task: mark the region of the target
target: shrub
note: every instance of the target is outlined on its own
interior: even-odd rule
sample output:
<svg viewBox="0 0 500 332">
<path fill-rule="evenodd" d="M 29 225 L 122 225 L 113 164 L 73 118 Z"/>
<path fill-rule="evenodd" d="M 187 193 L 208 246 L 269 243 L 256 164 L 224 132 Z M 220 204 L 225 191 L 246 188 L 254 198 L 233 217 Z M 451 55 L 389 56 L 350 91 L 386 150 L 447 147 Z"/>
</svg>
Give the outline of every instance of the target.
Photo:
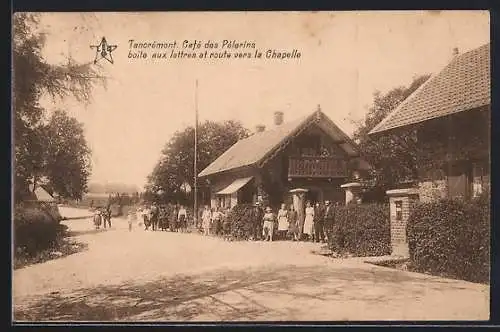
<svg viewBox="0 0 500 332">
<path fill-rule="evenodd" d="M 252 238 L 254 234 L 255 226 L 254 213 L 254 209 L 253 205 L 249 204 L 239 204 L 232 208 L 226 217 L 229 225 L 230 234 L 234 239 L 239 240 L 246 240 Z"/>
<path fill-rule="evenodd" d="M 34 204 L 26 205 L 20 204 L 15 207 L 13 224 L 14 228 L 14 244 L 16 248 L 21 250 L 30 255 L 34 254 L 48 247 L 56 240 L 58 232 L 61 232 L 63 226 L 59 224 L 59 219 L 53 216 L 54 212 L 48 210 L 42 206 Z"/>
<path fill-rule="evenodd" d="M 489 212 L 490 206 L 487 199 L 482 196 L 479 200 L 470 202 L 450 199 L 427 203 L 421 203 L 411 214 L 408 222 L 407 233 L 411 263 L 414 269 L 421 272 L 426 272 L 476 282 L 488 282 L 489 278 L 490 254 L 490 216 Z"/>
<path fill-rule="evenodd" d="M 329 236 L 329 246 L 332 250 L 343 253 L 349 253 L 355 256 L 378 256 L 390 254 L 391 250 L 390 241 L 390 231 L 389 208 L 387 204 L 357 204 L 335 207 L 335 219 L 334 224 L 336 227 L 332 229 L 332 225 L 326 225 L 328 234 L 334 233 L 337 243 L 334 243 L 332 236 Z"/>
</svg>

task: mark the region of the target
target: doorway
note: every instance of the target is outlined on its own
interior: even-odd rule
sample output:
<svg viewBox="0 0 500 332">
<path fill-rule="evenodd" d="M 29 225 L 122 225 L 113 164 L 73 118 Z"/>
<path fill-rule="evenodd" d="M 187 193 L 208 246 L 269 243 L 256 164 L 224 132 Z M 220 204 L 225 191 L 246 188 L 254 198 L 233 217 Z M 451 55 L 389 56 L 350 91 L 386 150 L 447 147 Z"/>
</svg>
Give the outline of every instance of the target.
<svg viewBox="0 0 500 332">
<path fill-rule="evenodd" d="M 306 191 L 305 199 L 306 203 L 308 201 L 310 201 L 312 205 L 313 205 L 321 200 L 321 193 L 319 190 L 311 189 L 307 192 Z"/>
<path fill-rule="evenodd" d="M 470 197 L 471 189 L 471 177 L 470 175 L 471 171 L 469 165 L 460 164 L 451 165 L 447 178 L 448 192 L 449 198 L 456 198 L 467 199 Z"/>
</svg>

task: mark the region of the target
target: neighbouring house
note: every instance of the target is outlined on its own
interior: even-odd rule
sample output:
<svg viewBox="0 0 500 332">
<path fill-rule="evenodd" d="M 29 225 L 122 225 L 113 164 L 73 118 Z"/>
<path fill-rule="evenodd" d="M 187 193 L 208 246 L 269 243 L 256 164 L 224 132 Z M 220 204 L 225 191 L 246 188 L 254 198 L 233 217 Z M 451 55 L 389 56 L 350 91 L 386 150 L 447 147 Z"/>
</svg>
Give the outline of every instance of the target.
<svg viewBox="0 0 500 332">
<path fill-rule="evenodd" d="M 56 221 L 60 221 L 62 218 L 57 204 L 57 200 L 41 185 L 37 185 L 33 191 L 33 186 L 30 186 L 30 192 L 29 196 L 26 200 L 22 201 L 25 206 L 35 206 L 40 208 L 46 212 Z"/>
<path fill-rule="evenodd" d="M 490 115 L 491 111 L 490 80 L 490 43 L 462 54 L 456 54 L 449 64 L 441 71 L 431 76 L 424 84 L 405 100 L 370 132 L 371 136 L 389 134 L 396 134 L 404 130 L 412 130 L 416 135 L 418 150 L 417 166 L 419 173 L 417 193 L 420 201 L 429 201 L 447 197 L 469 199 L 479 195 L 490 187 Z"/>
<path fill-rule="evenodd" d="M 276 208 L 283 202 L 287 204 L 296 203 L 292 197 L 294 193 L 301 192 L 301 208 L 305 200 L 316 201 L 344 201 L 344 191 L 340 186 L 351 178 L 362 176 L 364 171 L 368 170 L 369 165 L 359 157 L 357 145 L 336 125 L 319 109 L 309 115 L 291 122 L 284 122 L 284 112 L 274 112 L 274 127 L 267 129 L 263 126 L 257 126 L 256 132 L 249 137 L 238 141 L 207 167 L 199 173 L 200 183 L 208 187 L 208 192 L 205 196 L 205 204 L 209 200 L 212 207 L 223 207 L 230 208 L 243 203 L 252 204 L 259 202 Z"/>
</svg>

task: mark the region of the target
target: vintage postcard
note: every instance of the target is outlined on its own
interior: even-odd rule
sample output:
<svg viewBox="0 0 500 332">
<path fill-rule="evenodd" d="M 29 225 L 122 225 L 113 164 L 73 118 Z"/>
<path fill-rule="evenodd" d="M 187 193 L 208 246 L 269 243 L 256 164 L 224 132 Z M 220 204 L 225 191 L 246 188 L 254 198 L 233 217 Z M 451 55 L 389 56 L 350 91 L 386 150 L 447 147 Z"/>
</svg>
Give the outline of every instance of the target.
<svg viewBox="0 0 500 332">
<path fill-rule="evenodd" d="M 12 23 L 13 215 L 12 317 L 15 322 L 152 322 L 187 323 L 227 322 L 464 321 L 489 321 L 490 315 L 490 134 L 491 78 L 490 17 L 488 11 L 324 11 L 320 12 L 158 12 L 14 13 Z"/>
</svg>

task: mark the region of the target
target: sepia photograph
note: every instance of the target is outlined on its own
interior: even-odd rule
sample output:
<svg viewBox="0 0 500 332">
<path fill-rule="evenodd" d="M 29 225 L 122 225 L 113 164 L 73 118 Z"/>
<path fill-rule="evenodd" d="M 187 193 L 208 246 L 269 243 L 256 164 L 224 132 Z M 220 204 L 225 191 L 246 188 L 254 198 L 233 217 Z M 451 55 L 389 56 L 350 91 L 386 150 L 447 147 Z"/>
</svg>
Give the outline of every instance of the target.
<svg viewBox="0 0 500 332">
<path fill-rule="evenodd" d="M 12 322 L 17 323 L 229 323 L 236 322 L 265 323 L 405 321 L 488 321 L 490 317 L 490 243 L 491 75 L 490 12 L 477 10 L 412 11 L 58 12 L 17 12 L 12 15 L 12 267 Z"/>
</svg>

